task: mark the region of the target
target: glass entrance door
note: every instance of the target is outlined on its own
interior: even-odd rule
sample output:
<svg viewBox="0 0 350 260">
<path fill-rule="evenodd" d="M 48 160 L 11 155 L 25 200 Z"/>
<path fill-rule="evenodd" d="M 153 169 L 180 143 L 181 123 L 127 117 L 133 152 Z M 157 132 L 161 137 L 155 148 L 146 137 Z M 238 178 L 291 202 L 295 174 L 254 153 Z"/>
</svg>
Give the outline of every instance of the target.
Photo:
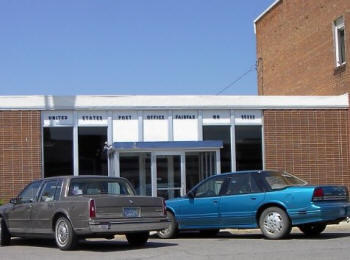
<svg viewBox="0 0 350 260">
<path fill-rule="evenodd" d="M 152 173 L 152 196 L 158 196 L 167 199 L 183 196 L 186 190 L 185 159 L 185 153 L 175 153 L 173 152 L 167 153 L 152 153 L 152 165 L 151 169 Z"/>
<path fill-rule="evenodd" d="M 174 198 L 176 197 L 180 197 L 181 193 L 181 159 L 180 155 L 168 155 L 164 156 L 157 156 L 156 160 L 157 168 L 157 195 L 166 199 Z"/>
</svg>

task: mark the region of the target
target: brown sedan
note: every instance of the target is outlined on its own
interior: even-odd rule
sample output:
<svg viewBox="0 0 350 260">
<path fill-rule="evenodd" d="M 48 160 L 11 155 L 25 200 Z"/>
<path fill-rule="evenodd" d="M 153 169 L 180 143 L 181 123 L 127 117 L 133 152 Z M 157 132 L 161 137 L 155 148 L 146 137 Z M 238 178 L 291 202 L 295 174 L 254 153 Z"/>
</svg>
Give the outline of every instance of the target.
<svg viewBox="0 0 350 260">
<path fill-rule="evenodd" d="M 149 237 L 149 231 L 158 231 L 168 227 L 168 221 L 166 216 L 164 200 L 160 198 L 141 196 L 135 196 L 135 192 L 131 184 L 124 178 L 93 176 L 66 176 L 62 177 L 48 178 L 32 182 L 24 188 L 17 198 L 11 199 L 10 203 L 0 207 L 0 246 L 8 245 L 12 237 L 49 238 L 55 238 L 57 246 L 63 250 L 73 249 L 76 245 L 79 238 L 99 237 L 111 239 L 117 234 L 125 234 L 128 241 L 131 245 L 144 245 Z"/>
</svg>

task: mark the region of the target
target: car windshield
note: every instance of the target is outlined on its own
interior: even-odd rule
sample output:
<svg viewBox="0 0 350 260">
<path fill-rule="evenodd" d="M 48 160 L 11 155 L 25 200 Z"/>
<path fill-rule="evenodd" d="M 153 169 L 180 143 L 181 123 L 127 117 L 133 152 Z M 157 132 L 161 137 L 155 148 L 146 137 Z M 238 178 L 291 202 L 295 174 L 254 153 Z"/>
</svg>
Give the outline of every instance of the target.
<svg viewBox="0 0 350 260">
<path fill-rule="evenodd" d="M 102 194 L 119 195 L 135 195 L 134 191 L 130 184 L 123 179 L 101 178 L 77 178 L 71 180 L 70 185 L 69 191 L 68 195 L 72 196 L 83 195 L 98 195 Z"/>
<path fill-rule="evenodd" d="M 308 183 L 307 182 L 293 175 L 286 172 L 282 172 L 273 171 L 269 172 L 265 172 L 264 178 L 272 190 L 275 190 L 284 188 L 290 186 L 304 186 Z"/>
</svg>

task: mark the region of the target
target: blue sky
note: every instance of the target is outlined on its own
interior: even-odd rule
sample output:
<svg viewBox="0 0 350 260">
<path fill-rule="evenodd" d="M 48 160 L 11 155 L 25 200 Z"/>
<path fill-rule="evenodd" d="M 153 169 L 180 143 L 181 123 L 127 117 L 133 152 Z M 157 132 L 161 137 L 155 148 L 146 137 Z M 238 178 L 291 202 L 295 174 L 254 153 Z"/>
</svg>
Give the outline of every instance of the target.
<svg viewBox="0 0 350 260">
<path fill-rule="evenodd" d="M 253 20 L 271 4 L 273 0 L 123 0 L 0 0 L 0 95 L 37 94 L 69 95 L 88 94 L 216 94 L 250 68 L 256 61 L 255 36 L 253 29 Z M 230 95 L 257 95 L 256 71 L 252 71 L 245 77 L 223 93 Z"/>
</svg>

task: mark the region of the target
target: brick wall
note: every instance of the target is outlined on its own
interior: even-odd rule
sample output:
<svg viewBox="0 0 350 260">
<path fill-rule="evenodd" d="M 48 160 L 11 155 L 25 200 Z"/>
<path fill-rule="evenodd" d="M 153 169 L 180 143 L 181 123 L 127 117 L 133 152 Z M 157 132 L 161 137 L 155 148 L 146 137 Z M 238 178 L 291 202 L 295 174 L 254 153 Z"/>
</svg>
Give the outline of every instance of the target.
<svg viewBox="0 0 350 260">
<path fill-rule="evenodd" d="M 350 175 L 349 118 L 349 110 L 266 110 L 264 113 L 264 133 L 265 157 L 266 169 L 272 169 L 285 170 L 298 176 L 306 180 L 312 184 L 346 184 L 350 190 Z"/>
<path fill-rule="evenodd" d="M 350 0 L 319 0 L 315 1 L 305 0 L 283 0 L 273 8 L 257 22 L 256 29 L 258 72 L 258 95 L 336 95 L 350 92 Z M 333 36 L 333 23 L 339 16 L 344 16 L 345 29 L 346 57 L 347 65 L 335 70 L 335 52 Z"/>
<path fill-rule="evenodd" d="M 41 130 L 40 111 L 0 111 L 0 198 L 6 202 L 11 198 L 16 196 L 19 191 L 27 184 L 34 179 L 37 179 L 41 177 Z"/>
</svg>

